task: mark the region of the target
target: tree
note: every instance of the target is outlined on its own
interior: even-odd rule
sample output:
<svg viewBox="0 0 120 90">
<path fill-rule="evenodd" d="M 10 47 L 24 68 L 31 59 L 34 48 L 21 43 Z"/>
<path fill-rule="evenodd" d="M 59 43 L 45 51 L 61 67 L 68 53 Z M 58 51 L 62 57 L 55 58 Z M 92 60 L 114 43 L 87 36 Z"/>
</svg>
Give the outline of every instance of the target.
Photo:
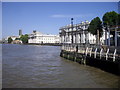
<svg viewBox="0 0 120 90">
<path fill-rule="evenodd" d="M 110 32 L 108 33 L 113 35 L 113 39 L 115 37 L 115 32 L 114 31 L 110 31 L 111 26 L 112 27 L 117 27 L 115 26 L 119 24 L 117 23 L 120 23 L 119 19 L 120 20 L 119 18 L 118 20 L 119 16 L 118 13 L 117 13 L 114 11 L 110 12 L 106 12 L 103 16 L 102 21 L 103 19 L 103 25 L 105 28 L 106 32 L 105 36 L 107 42 L 107 39 L 107 32 Z M 109 34 L 109 37 L 108 42 L 110 46 L 110 36 Z M 106 45 L 107 43 L 106 41 Z M 115 40 L 113 40 L 113 41 L 114 41 Z"/>
<path fill-rule="evenodd" d="M 16 38 L 15 40 L 20 40 L 20 38 Z"/>
<path fill-rule="evenodd" d="M 8 39 L 8 43 L 11 43 L 13 40 L 10 36 Z"/>
<path fill-rule="evenodd" d="M 120 24 L 120 14 L 118 14 L 118 22 L 117 20 L 119 26 Z"/>
<path fill-rule="evenodd" d="M 99 17 L 97 17 L 93 19 L 90 23 L 89 27 L 88 28 L 88 32 L 89 32 L 94 35 L 96 35 L 97 44 L 99 44 L 100 38 L 101 37 L 103 33 L 102 26 L 102 22 Z"/>
<path fill-rule="evenodd" d="M 114 11 L 110 12 L 108 12 L 104 14 L 102 20 L 103 18 L 103 24 L 107 29 L 107 26 L 111 27 L 116 25 L 118 21 L 118 13 L 117 13 Z"/>
<path fill-rule="evenodd" d="M 21 35 L 20 40 L 23 41 L 21 42 L 25 44 L 28 43 L 28 35 L 26 33 L 25 35 Z"/>
</svg>

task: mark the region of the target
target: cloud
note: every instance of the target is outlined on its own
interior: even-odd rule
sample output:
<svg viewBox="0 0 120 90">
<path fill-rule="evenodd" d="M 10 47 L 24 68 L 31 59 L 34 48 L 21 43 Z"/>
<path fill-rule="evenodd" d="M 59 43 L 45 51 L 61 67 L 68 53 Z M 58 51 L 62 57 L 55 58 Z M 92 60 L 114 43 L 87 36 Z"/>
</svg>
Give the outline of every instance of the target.
<svg viewBox="0 0 120 90">
<path fill-rule="evenodd" d="M 95 15 L 93 14 L 82 14 L 70 15 L 58 14 L 54 14 L 56 15 L 52 15 L 51 17 L 56 18 L 71 18 L 71 17 L 75 18 L 80 17 L 78 18 L 83 17 L 90 17 Z"/>
</svg>

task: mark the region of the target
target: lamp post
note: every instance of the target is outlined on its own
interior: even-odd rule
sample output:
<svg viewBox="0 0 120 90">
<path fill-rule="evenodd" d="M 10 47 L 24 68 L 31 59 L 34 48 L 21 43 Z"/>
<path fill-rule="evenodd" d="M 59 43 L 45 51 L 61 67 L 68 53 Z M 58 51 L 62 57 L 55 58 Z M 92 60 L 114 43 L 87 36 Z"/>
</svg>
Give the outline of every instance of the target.
<svg viewBox="0 0 120 90">
<path fill-rule="evenodd" d="M 85 34 L 86 39 L 85 43 L 86 41 L 86 47 L 89 43 L 89 38 L 87 28 L 88 30 L 88 21 L 86 19 L 85 24 L 85 28 L 86 36 Z"/>
<path fill-rule="evenodd" d="M 71 25 L 72 31 L 71 32 L 72 38 L 72 42 L 71 42 L 73 45 L 73 18 L 71 18 Z"/>
<path fill-rule="evenodd" d="M 76 28 L 75 39 L 75 43 L 76 45 L 78 41 L 78 37 L 77 34 L 78 36 L 77 32 L 78 34 L 77 29 L 77 25 L 76 23 Z"/>
</svg>

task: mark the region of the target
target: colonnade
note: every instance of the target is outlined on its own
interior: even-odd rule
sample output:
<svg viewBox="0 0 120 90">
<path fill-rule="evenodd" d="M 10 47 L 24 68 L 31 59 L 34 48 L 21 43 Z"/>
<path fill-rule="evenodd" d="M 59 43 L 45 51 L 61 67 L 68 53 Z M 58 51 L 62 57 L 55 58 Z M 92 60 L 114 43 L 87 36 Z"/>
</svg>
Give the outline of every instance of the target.
<svg viewBox="0 0 120 90">
<path fill-rule="evenodd" d="M 86 22 L 84 23 L 72 25 L 71 24 L 60 28 L 60 34 L 59 32 L 61 39 L 61 43 L 86 43 L 86 41 L 88 37 L 87 35 L 88 33 L 87 29 L 89 25 L 89 22 Z"/>
</svg>

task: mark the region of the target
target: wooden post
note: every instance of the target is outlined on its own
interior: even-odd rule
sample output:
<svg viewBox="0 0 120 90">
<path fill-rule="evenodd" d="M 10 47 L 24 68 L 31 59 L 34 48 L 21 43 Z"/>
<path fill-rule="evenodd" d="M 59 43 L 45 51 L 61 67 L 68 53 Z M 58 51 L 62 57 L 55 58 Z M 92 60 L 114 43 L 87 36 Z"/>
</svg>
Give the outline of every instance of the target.
<svg viewBox="0 0 120 90">
<path fill-rule="evenodd" d="M 91 57 L 92 49 L 91 47 L 90 53 L 90 57 Z"/>
<path fill-rule="evenodd" d="M 109 47 L 107 50 L 106 56 L 106 60 L 108 60 L 108 59 Z"/>
<path fill-rule="evenodd" d="M 114 51 L 113 57 L 113 61 L 115 61 L 116 49 Z"/>
<path fill-rule="evenodd" d="M 101 47 L 100 56 L 100 60 L 102 56 L 102 53 L 103 49 Z"/>
<path fill-rule="evenodd" d="M 96 57 L 97 51 L 97 47 L 95 50 L 94 57 L 95 59 Z"/>
<path fill-rule="evenodd" d="M 88 50 L 88 46 L 86 49 L 85 55 L 87 56 Z"/>
</svg>

